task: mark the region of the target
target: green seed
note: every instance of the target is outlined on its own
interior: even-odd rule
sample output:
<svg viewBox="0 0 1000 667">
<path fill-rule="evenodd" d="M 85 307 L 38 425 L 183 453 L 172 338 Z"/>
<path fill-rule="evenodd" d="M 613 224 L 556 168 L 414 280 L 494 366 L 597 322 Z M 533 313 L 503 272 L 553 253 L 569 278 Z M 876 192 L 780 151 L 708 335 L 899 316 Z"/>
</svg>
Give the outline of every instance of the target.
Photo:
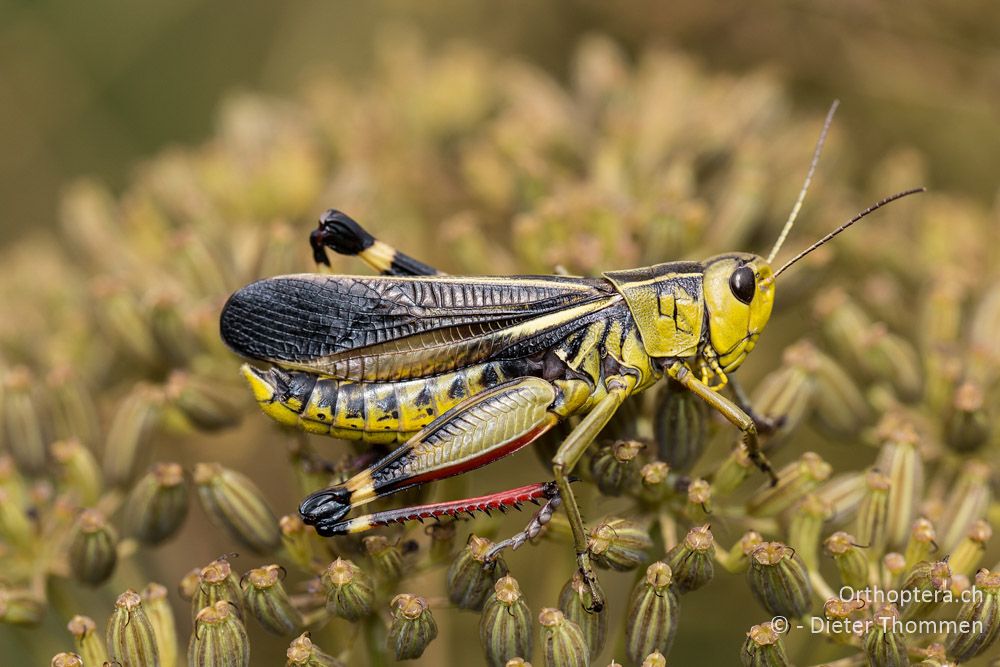
<svg viewBox="0 0 1000 667">
<path fill-rule="evenodd" d="M 468 542 L 449 567 L 447 575 L 447 587 L 450 601 L 461 609 L 480 611 L 498 579 L 506 574 L 507 569 L 502 557 L 489 562 L 484 559 L 493 544 L 490 540 L 470 535 Z"/>
<path fill-rule="evenodd" d="M 856 530 L 861 543 L 866 545 L 869 560 L 876 561 L 885 553 L 886 546 L 889 541 L 889 521 L 890 481 L 887 476 L 876 470 L 871 470 L 866 477 L 868 492 L 859 508 Z"/>
<path fill-rule="evenodd" d="M 590 470 L 592 478 L 602 493 L 608 496 L 620 496 L 631 486 L 636 476 L 637 468 L 634 460 L 644 446 L 641 442 L 633 440 L 620 440 L 600 449 L 590 462 Z"/>
<path fill-rule="evenodd" d="M 240 404 L 235 401 L 225 383 L 213 378 L 201 378 L 182 371 L 175 371 L 169 378 L 165 386 L 165 396 L 168 405 L 178 411 L 192 428 L 200 431 L 211 432 L 235 427 L 241 421 L 242 415 Z"/>
<path fill-rule="evenodd" d="M 51 667 L 84 667 L 84 662 L 81 656 L 75 653 L 70 653 L 64 652 L 55 655 L 51 661 Z"/>
<path fill-rule="evenodd" d="M 876 665 L 880 667 L 906 667 L 910 665 L 905 638 L 895 627 L 899 620 L 899 613 L 894 605 L 890 604 L 881 608 L 875 613 L 869 628 L 862 638 L 863 651 L 870 665 Z"/>
<path fill-rule="evenodd" d="M 925 618 L 942 605 L 944 598 L 942 594 L 950 585 L 951 570 L 947 561 L 942 560 L 937 562 L 922 562 L 915 565 L 910 571 L 900 588 L 904 590 L 918 592 L 901 609 L 903 620 L 907 620 Z"/>
<path fill-rule="evenodd" d="M 163 398 L 161 391 L 149 385 L 139 384 L 132 391 L 118 406 L 109 428 L 102 459 L 104 476 L 107 482 L 115 487 L 126 488 L 130 485 L 139 462 L 149 450 L 149 443 L 160 418 Z"/>
<path fill-rule="evenodd" d="M 974 594 L 963 605 L 956 619 L 959 624 L 965 624 L 965 628 L 959 627 L 958 631 L 950 633 L 946 642 L 947 655 L 956 662 L 965 662 L 981 654 L 994 644 L 1000 634 L 1000 573 L 993 573 L 984 568 L 976 574 Z"/>
<path fill-rule="evenodd" d="M 74 577 L 80 582 L 94 586 L 105 582 L 114 571 L 117 561 L 117 537 L 115 531 L 107 522 L 101 512 L 92 509 L 83 511 L 77 522 L 70 540 L 69 555 L 69 563 Z"/>
<path fill-rule="evenodd" d="M 344 667 L 342 662 L 320 650 L 311 640 L 308 633 L 304 633 L 291 642 L 286 653 L 287 659 L 286 667 Z"/>
<path fill-rule="evenodd" d="M 403 574 L 403 554 L 398 544 L 389 540 L 382 535 L 364 537 L 362 543 L 373 571 L 380 580 L 390 584 L 397 582 Z"/>
<path fill-rule="evenodd" d="M 75 438 L 54 442 L 50 448 L 53 460 L 59 467 L 59 476 L 62 484 L 76 499 L 82 506 L 93 506 L 99 499 L 102 489 L 102 480 L 99 466 L 91 451 Z"/>
<path fill-rule="evenodd" d="M 982 519 L 973 523 L 965 537 L 955 548 L 950 555 L 949 564 L 953 573 L 962 574 L 968 576 L 976 569 L 985 554 L 987 542 L 992 538 L 992 529 L 989 523 Z"/>
<path fill-rule="evenodd" d="M 787 667 L 791 665 L 786 655 L 780 633 L 775 630 L 770 622 L 753 626 L 747 634 L 747 638 L 740 653 L 742 667 Z"/>
<path fill-rule="evenodd" d="M 198 463 L 194 471 L 194 479 L 202 505 L 214 524 L 224 529 L 232 538 L 256 553 L 267 554 L 276 550 L 282 541 L 278 520 L 269 504 L 255 484 L 246 476 L 217 464 Z"/>
<path fill-rule="evenodd" d="M 250 647 L 246 630 L 238 614 L 229 601 L 220 599 L 211 606 L 201 609 L 195 616 L 194 628 L 188 646 L 188 662 L 191 667 L 250 667 Z"/>
<path fill-rule="evenodd" d="M 765 485 L 747 501 L 747 512 L 758 517 L 773 517 L 789 509 L 806 494 L 814 490 L 831 475 L 832 467 L 818 455 L 812 452 L 806 452 L 797 460 L 777 472 L 778 481 L 775 486 Z"/>
<path fill-rule="evenodd" d="M 576 571 L 571 579 L 563 586 L 559 599 L 559 608 L 568 620 L 574 623 L 581 629 L 588 647 L 591 661 L 595 660 L 604 648 L 608 636 L 609 614 L 606 606 L 599 611 L 593 611 L 593 599 L 591 587 L 587 585 L 579 571 Z"/>
<path fill-rule="evenodd" d="M 868 558 L 863 549 L 859 546 L 855 537 L 843 531 L 839 531 L 829 536 L 824 542 L 824 551 L 834 559 L 843 585 L 854 590 L 861 590 L 867 585 L 868 577 Z"/>
<path fill-rule="evenodd" d="M 508 575 L 496 581 L 494 594 L 488 597 L 480 618 L 479 633 L 487 664 L 491 667 L 504 667 L 509 660 L 519 656 L 531 655 L 533 642 L 531 613 L 524 600 L 516 581 Z"/>
<path fill-rule="evenodd" d="M 374 593 L 370 579 L 363 571 L 350 561 L 338 558 L 330 564 L 320 577 L 327 594 L 326 607 L 331 614 L 353 622 L 371 614 L 374 597 Z"/>
<path fill-rule="evenodd" d="M 933 525 L 929 520 L 920 517 L 913 524 L 904 554 L 906 567 L 911 567 L 921 561 L 927 560 L 932 552 L 936 547 L 936 533 Z"/>
<path fill-rule="evenodd" d="M 73 636 L 76 650 L 82 657 L 85 665 L 102 665 L 108 661 L 108 655 L 104 639 L 98 635 L 96 623 L 89 617 L 78 615 L 72 618 L 67 625 L 67 629 Z M 163 667 L 167 667 L 165 662 Z"/>
<path fill-rule="evenodd" d="M 672 587 L 673 581 L 671 568 L 663 561 L 652 563 L 647 569 L 644 578 L 636 585 L 631 594 L 627 610 L 628 623 L 626 627 L 626 653 L 633 663 L 641 663 L 645 657 L 656 651 L 668 656 L 678 627 L 679 611 L 677 596 Z"/>
<path fill-rule="evenodd" d="M 682 594 L 696 590 L 709 583 L 714 575 L 714 564 L 715 546 L 714 539 L 708 524 L 700 527 L 692 528 L 682 541 L 668 552 L 664 560 L 671 568 L 674 586 L 678 593 Z"/>
<path fill-rule="evenodd" d="M 286 636 L 298 631 L 302 625 L 301 615 L 294 607 L 281 581 L 284 575 L 284 569 L 277 565 L 272 564 L 250 570 L 241 581 L 246 607 L 265 629 L 277 635 Z"/>
<path fill-rule="evenodd" d="M 955 389 L 950 408 L 945 417 L 944 431 L 945 441 L 951 448 L 960 453 L 971 453 L 977 450 L 989 440 L 992 430 L 990 418 L 984 407 L 984 391 L 977 383 L 967 381 Z"/>
<path fill-rule="evenodd" d="M 3 430 L 0 440 L 4 441 L 19 470 L 30 476 L 42 474 L 46 463 L 46 442 L 36 398 L 32 389 L 36 380 L 30 370 L 25 367 L 18 367 L 9 371 L 3 382 L 4 386 L 0 396 L 2 408 L 0 426 Z"/>
<path fill-rule="evenodd" d="M 587 547 L 593 561 L 598 566 L 619 571 L 627 571 L 635 568 L 647 559 L 646 551 L 652 547 L 652 541 L 647 530 L 636 523 L 626 519 L 614 517 L 603 520 L 589 531 Z"/>
<path fill-rule="evenodd" d="M 92 397 L 92 388 L 86 386 L 69 365 L 61 365 L 49 372 L 46 378 L 48 394 L 48 411 L 52 424 L 52 432 L 56 440 L 78 440 L 86 447 L 94 447 L 99 444 L 100 428 L 98 417 L 99 413 Z"/>
<path fill-rule="evenodd" d="M 578 626 L 564 617 L 563 613 L 557 609 L 551 608 L 543 608 L 539 615 L 538 621 L 542 628 L 541 637 L 543 660 L 544 667 L 589 667 L 590 663 L 589 651 L 584 635 Z"/>
<path fill-rule="evenodd" d="M 125 507 L 125 523 L 130 534 L 145 544 L 157 545 L 169 539 L 179 530 L 187 516 L 189 505 L 189 486 L 181 466 L 176 463 L 156 463 L 135 485 L 129 495 Z"/>
<path fill-rule="evenodd" d="M 46 611 L 46 602 L 37 598 L 34 594 L 26 590 L 0 588 L 0 623 L 11 625 L 32 626 L 39 624 L 44 618 Z"/>
<path fill-rule="evenodd" d="M 149 583 L 141 593 L 143 607 L 154 633 L 162 667 L 176 667 L 178 660 L 178 638 L 173 610 L 167 598 L 167 589 L 162 585 L 155 583 Z"/>
<path fill-rule="evenodd" d="M 657 457 L 678 471 L 687 471 L 697 462 L 705 448 L 708 432 L 709 417 L 707 404 L 674 380 L 668 379 L 657 394 L 653 415 L 654 440 L 657 447 Z"/>
<path fill-rule="evenodd" d="M 788 618 L 799 618 L 808 612 L 811 605 L 812 587 L 804 566 L 791 548 L 779 542 L 764 542 L 755 548 L 750 557 L 750 566 L 747 577 L 751 591 L 760 604 L 771 614 L 784 616 Z"/>
<path fill-rule="evenodd" d="M 316 553 L 314 538 L 316 532 L 311 528 L 306 526 L 297 514 L 284 515 L 279 520 L 279 526 L 284 551 L 296 566 L 306 572 L 315 572 L 317 565 L 322 566 Z"/>
<path fill-rule="evenodd" d="M 160 658 L 154 632 L 143 607 L 140 595 L 134 591 L 129 590 L 118 597 L 112 617 L 108 623 L 106 640 L 110 661 L 119 663 L 124 667 L 161 667 Z"/>
<path fill-rule="evenodd" d="M 196 618 L 198 613 L 205 608 L 215 606 L 217 602 L 224 601 L 230 604 L 237 615 L 242 619 L 244 615 L 244 608 L 243 591 L 229 561 L 223 556 L 202 568 L 199 572 L 199 584 L 196 589 L 192 601 L 192 619 Z"/>
<path fill-rule="evenodd" d="M 396 660 L 418 659 L 430 643 L 437 637 L 438 631 L 436 623 L 424 597 L 407 594 L 399 594 L 392 599 L 390 606 L 392 613 L 392 621 L 387 641 L 389 647 L 394 653 Z"/>
</svg>

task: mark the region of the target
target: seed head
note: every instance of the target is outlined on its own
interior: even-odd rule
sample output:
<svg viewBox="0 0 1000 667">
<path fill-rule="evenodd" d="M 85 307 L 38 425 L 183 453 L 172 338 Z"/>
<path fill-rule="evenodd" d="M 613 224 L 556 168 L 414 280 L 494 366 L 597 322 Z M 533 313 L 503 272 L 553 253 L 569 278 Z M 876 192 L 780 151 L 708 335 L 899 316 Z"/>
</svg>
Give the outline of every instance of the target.
<svg viewBox="0 0 1000 667">
<path fill-rule="evenodd" d="M 194 479 L 202 505 L 214 524 L 224 529 L 234 539 L 259 554 L 267 554 L 276 550 L 282 540 L 277 518 L 261 492 L 246 476 L 217 464 L 200 463 L 195 466 Z"/>
<path fill-rule="evenodd" d="M 314 529 L 306 526 L 297 514 L 290 514 L 282 517 L 279 521 L 279 526 L 282 544 L 285 552 L 295 565 L 305 571 L 313 571 L 318 561 L 316 554 L 314 539 L 316 535 Z"/>
<path fill-rule="evenodd" d="M 980 385 L 971 381 L 966 381 L 955 389 L 950 409 L 945 417 L 944 432 L 945 442 L 957 452 L 965 454 L 974 452 L 989 440 L 992 430 L 990 419 L 984 407 L 984 392 Z"/>
<path fill-rule="evenodd" d="M 620 440 L 600 449 L 590 462 L 590 469 L 592 478 L 602 493 L 608 496 L 620 496 L 625 490 L 631 486 L 636 476 L 637 465 L 634 460 L 644 446 L 641 442 L 633 440 Z"/>
<path fill-rule="evenodd" d="M 523 598 L 516 580 L 509 576 L 504 576 L 496 582 L 493 595 L 488 597 L 483 609 L 479 624 L 480 641 L 485 653 L 487 664 L 491 667 L 504 667 L 509 660 L 519 656 L 531 655 L 533 641 L 532 615 Z"/>
<path fill-rule="evenodd" d="M 387 582 L 397 582 L 401 576 L 403 571 L 403 553 L 397 543 L 392 542 L 384 536 L 378 535 L 363 538 L 362 542 L 373 571 L 380 580 Z"/>
<path fill-rule="evenodd" d="M 65 488 L 75 495 L 77 500 L 84 506 L 93 506 L 99 498 L 103 484 L 100 468 L 91 450 L 74 437 L 52 443 L 50 450 L 52 458 L 59 468 L 58 474 Z"/>
<path fill-rule="evenodd" d="M 287 667 L 344 667 L 342 662 L 324 652 L 312 642 L 309 633 L 304 633 L 291 642 L 286 653 L 287 659 Z"/>
<path fill-rule="evenodd" d="M 814 452 L 806 452 L 796 461 L 778 471 L 778 482 L 775 486 L 766 485 L 750 498 L 747 504 L 747 511 L 756 517 L 770 517 L 775 516 L 789 509 L 806 494 L 814 490 L 831 475 L 832 467 Z"/>
<path fill-rule="evenodd" d="M 204 608 L 213 607 L 218 601 L 225 601 L 230 603 L 235 613 L 242 619 L 244 607 L 243 594 L 236 576 L 226 556 L 222 556 L 201 569 L 199 573 L 199 579 L 200 583 L 196 589 L 192 601 L 192 619 L 196 618 L 198 613 Z"/>
<path fill-rule="evenodd" d="M 272 564 L 250 570 L 241 581 L 243 596 L 247 608 L 263 627 L 272 633 L 283 636 L 291 635 L 302 627 L 302 617 L 294 607 L 282 583 L 285 571 L 281 566 Z"/>
<path fill-rule="evenodd" d="M 182 468 L 178 463 L 155 463 L 144 477 L 139 479 L 130 493 L 125 505 L 126 515 L 125 524 L 129 533 L 145 544 L 157 545 L 171 538 L 182 525 L 187 515 L 189 506 L 189 487 Z"/>
<path fill-rule="evenodd" d="M 110 425 L 103 456 L 103 474 L 108 483 L 118 488 L 127 488 L 141 459 L 148 451 L 149 442 L 160 419 L 162 408 L 162 391 L 147 384 L 139 384 L 133 390 L 119 405 Z"/>
<path fill-rule="evenodd" d="M 84 664 L 103 665 L 108 659 L 107 649 L 103 638 L 98 635 L 96 623 L 89 617 L 78 615 L 69 620 L 67 628 L 74 638 L 74 642 L 77 653 L 82 657 Z"/>
<path fill-rule="evenodd" d="M 750 558 L 750 566 L 747 577 L 751 590 L 758 602 L 770 613 L 791 618 L 801 617 L 810 610 L 812 589 L 805 567 L 790 547 L 779 542 L 764 542 L 754 549 Z"/>
<path fill-rule="evenodd" d="M 876 611 L 868 628 L 862 639 L 863 650 L 870 664 L 888 667 L 906 667 L 910 665 L 905 638 L 895 627 L 899 620 L 899 613 L 894 605 L 889 604 Z"/>
<path fill-rule="evenodd" d="M 590 529 L 587 547 L 593 561 L 598 566 L 621 571 L 632 570 L 647 559 L 646 551 L 653 546 L 647 530 L 632 521 L 620 518 L 609 518 Z"/>
<path fill-rule="evenodd" d="M 84 667 L 84 662 L 81 656 L 75 653 L 64 652 L 55 655 L 51 661 L 51 667 Z"/>
<path fill-rule="evenodd" d="M 124 667 L 160 667 L 160 657 L 153 629 L 142 605 L 141 597 L 136 591 L 128 590 L 117 598 L 112 616 L 107 625 L 106 642 L 110 661 L 119 663 Z"/>
<path fill-rule="evenodd" d="M 868 559 L 863 549 L 858 546 L 856 538 L 848 533 L 842 531 L 838 531 L 829 536 L 824 542 L 825 552 L 834 559 L 843 585 L 856 590 L 862 589 L 866 586 L 868 578 Z"/>
<path fill-rule="evenodd" d="M 167 589 L 162 585 L 155 583 L 149 583 L 141 593 L 143 607 L 154 633 L 161 662 L 165 667 L 177 664 L 178 654 L 178 638 L 173 610 L 167 599 Z"/>
<path fill-rule="evenodd" d="M 671 549 L 664 560 L 670 567 L 673 575 L 674 585 L 678 593 L 682 594 L 695 590 L 709 583 L 714 575 L 714 564 L 715 542 L 708 524 L 690 530 L 684 540 Z"/>
<path fill-rule="evenodd" d="M 388 637 L 388 645 L 398 660 L 418 659 L 427 647 L 437 636 L 438 631 L 436 623 L 424 597 L 407 594 L 398 594 L 391 600 L 392 621 Z"/>
<path fill-rule="evenodd" d="M 656 457 L 678 471 L 688 471 L 700 457 L 706 445 L 709 419 L 707 404 L 674 380 L 667 379 L 657 395 L 653 418 L 654 438 L 657 448 Z"/>
<path fill-rule="evenodd" d="M 753 626 L 747 634 L 747 638 L 740 654 L 741 662 L 744 667 L 787 667 L 791 665 L 786 655 L 780 633 L 773 628 L 771 622 Z"/>
<path fill-rule="evenodd" d="M 984 568 L 977 573 L 975 580 L 975 592 L 961 608 L 956 619 L 960 624 L 964 622 L 972 630 L 950 633 L 946 642 L 947 656 L 956 662 L 963 663 L 983 653 L 995 643 L 1000 633 L 1000 573 L 994 573 Z"/>
<path fill-rule="evenodd" d="M 663 560 L 652 564 L 647 568 L 644 579 L 637 583 L 631 594 L 627 611 L 628 624 L 626 628 L 626 652 L 632 663 L 640 664 L 646 656 L 656 651 L 668 656 L 678 625 L 679 611 L 677 597 L 672 587 L 673 579 L 671 568 Z"/>
<path fill-rule="evenodd" d="M 541 627 L 541 638 L 543 662 L 544 667 L 588 667 L 590 663 L 589 652 L 584 635 L 578 626 L 564 617 L 563 613 L 557 609 L 551 608 L 543 608 L 539 615 L 539 623 Z"/>
<path fill-rule="evenodd" d="M 188 664 L 194 667 L 250 667 L 250 647 L 246 630 L 236 610 L 228 600 L 219 600 L 213 604 L 198 611 L 195 617 L 194 626 L 188 648 Z"/>
<path fill-rule="evenodd" d="M 609 614 L 606 606 L 599 611 L 593 611 L 593 598 L 591 589 L 584 580 L 580 572 L 576 571 L 570 580 L 563 586 L 559 599 L 559 608 L 567 619 L 577 625 L 583 633 L 586 643 L 590 650 L 590 659 L 594 661 L 604 648 L 608 636 Z"/>
<path fill-rule="evenodd" d="M 496 581 L 508 571 L 502 557 L 486 563 L 485 558 L 493 544 L 490 540 L 471 535 L 466 546 L 450 565 L 447 575 L 447 585 L 450 601 L 461 609 L 477 611 L 481 610 Z"/>
<path fill-rule="evenodd" d="M 943 560 L 935 562 L 924 561 L 917 564 L 910 570 L 904 582 L 901 586 L 902 590 L 913 590 L 931 593 L 931 595 L 917 595 L 906 603 L 901 610 L 903 620 L 924 618 L 940 606 L 944 600 L 940 593 L 948 589 L 950 584 L 951 572 L 948 562 Z"/>
<path fill-rule="evenodd" d="M 107 523 L 103 514 L 97 510 L 90 509 L 84 511 L 78 519 L 70 542 L 69 561 L 74 577 L 80 582 L 90 585 L 98 585 L 107 580 L 114 571 L 117 561 L 117 536 L 113 528 Z"/>
<path fill-rule="evenodd" d="M 330 564 L 320 577 L 326 592 L 326 608 L 332 615 L 354 622 L 371 614 L 374 596 L 371 580 L 363 571 L 350 561 L 338 558 Z"/>
<path fill-rule="evenodd" d="M 36 398 L 33 388 L 37 381 L 28 368 L 21 366 L 10 370 L 3 380 L 3 391 L 0 391 L 0 408 L 2 408 L 0 426 L 3 432 L 0 436 L 0 441 L 4 441 L 19 470 L 28 475 L 39 475 L 44 471 L 46 460 L 45 438 Z"/>
</svg>

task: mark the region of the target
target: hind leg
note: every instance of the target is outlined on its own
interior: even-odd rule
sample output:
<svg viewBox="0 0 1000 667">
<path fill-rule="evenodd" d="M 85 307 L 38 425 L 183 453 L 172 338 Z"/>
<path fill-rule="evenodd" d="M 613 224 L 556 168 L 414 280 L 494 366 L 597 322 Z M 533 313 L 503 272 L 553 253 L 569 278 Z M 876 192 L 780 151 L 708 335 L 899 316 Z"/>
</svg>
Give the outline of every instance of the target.
<svg viewBox="0 0 1000 667">
<path fill-rule="evenodd" d="M 319 222 L 319 227 L 310 234 L 310 242 L 316 263 L 330 265 L 324 249 L 329 248 L 340 254 L 359 257 L 374 269 L 384 275 L 411 276 L 444 275 L 444 273 L 401 252 L 389 245 L 376 239 L 349 216 L 338 210 L 330 209 L 324 213 Z"/>
</svg>

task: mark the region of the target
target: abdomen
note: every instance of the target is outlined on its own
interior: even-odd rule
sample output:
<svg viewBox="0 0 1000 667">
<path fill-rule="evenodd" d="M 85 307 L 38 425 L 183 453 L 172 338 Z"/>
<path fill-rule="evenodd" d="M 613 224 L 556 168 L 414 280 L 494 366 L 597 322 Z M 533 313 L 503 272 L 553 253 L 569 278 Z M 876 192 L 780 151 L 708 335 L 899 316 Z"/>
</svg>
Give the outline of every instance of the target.
<svg viewBox="0 0 1000 667">
<path fill-rule="evenodd" d="M 359 383 L 319 377 L 303 402 L 282 402 L 283 406 L 298 414 L 298 426 L 307 431 L 339 438 L 386 444 L 405 441 L 415 433 L 466 398 L 510 379 L 499 363 L 490 362 L 423 379 L 378 383 Z"/>
</svg>

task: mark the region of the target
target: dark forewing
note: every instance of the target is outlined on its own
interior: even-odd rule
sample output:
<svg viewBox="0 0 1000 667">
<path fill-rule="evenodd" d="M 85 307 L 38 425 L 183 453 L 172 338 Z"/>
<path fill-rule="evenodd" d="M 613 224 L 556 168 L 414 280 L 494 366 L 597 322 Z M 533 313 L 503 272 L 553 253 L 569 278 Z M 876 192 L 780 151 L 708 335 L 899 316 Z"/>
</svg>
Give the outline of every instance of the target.
<svg viewBox="0 0 1000 667">
<path fill-rule="evenodd" d="M 272 278 L 253 283 L 236 292 L 225 305 L 221 318 L 221 334 L 226 343 L 240 355 L 288 367 L 308 369 L 342 379 L 376 381 L 421 377 L 494 358 L 504 350 L 593 313 L 616 299 L 614 290 L 604 280 L 560 277 L 462 278 L 449 276 L 404 278 L 301 274 Z"/>
</svg>

